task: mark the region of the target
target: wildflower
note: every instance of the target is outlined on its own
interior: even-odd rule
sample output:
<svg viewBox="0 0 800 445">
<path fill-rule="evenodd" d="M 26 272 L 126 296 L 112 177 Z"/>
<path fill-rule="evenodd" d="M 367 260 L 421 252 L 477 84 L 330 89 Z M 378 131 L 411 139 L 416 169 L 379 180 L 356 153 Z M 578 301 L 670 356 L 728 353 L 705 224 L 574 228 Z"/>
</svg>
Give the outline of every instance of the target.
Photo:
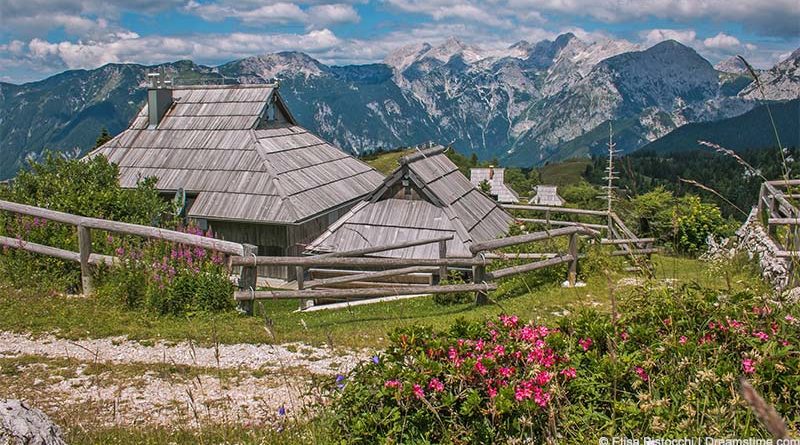
<svg viewBox="0 0 800 445">
<path fill-rule="evenodd" d="M 529 381 L 521 381 L 515 389 L 515 398 L 517 401 L 521 401 L 529 399 L 533 394 L 533 384 Z"/>
<path fill-rule="evenodd" d="M 492 399 L 496 397 L 497 393 L 497 390 L 491 386 L 487 388 L 487 393 L 489 397 L 490 398 Z"/>
<path fill-rule="evenodd" d="M 780 340 L 780 344 L 785 347 L 790 346 L 790 342 L 786 340 Z"/>
<path fill-rule="evenodd" d="M 344 388 L 345 384 L 343 382 L 345 378 L 343 375 L 337 375 L 336 380 L 336 384 L 339 389 L 340 389 Z"/>
<path fill-rule="evenodd" d="M 518 317 L 514 315 L 509 316 L 507 315 L 501 315 L 499 318 L 505 327 L 514 327 L 517 325 L 518 321 Z"/>
<path fill-rule="evenodd" d="M 500 356 L 504 356 L 505 354 L 505 347 L 502 345 L 496 345 L 494 349 L 494 354 L 499 357 Z"/>
<path fill-rule="evenodd" d="M 115 254 L 116 252 L 117 256 L 123 256 L 125 252 L 124 248 L 120 247 L 119 247 L 115 249 Z"/>
<path fill-rule="evenodd" d="M 728 324 L 730 328 L 734 329 L 738 329 L 742 327 L 743 325 L 742 323 L 735 319 L 731 319 L 733 320 L 728 320 Z"/>
<path fill-rule="evenodd" d="M 790 323 L 794 323 L 798 320 L 796 318 L 791 315 L 787 314 L 785 317 L 785 320 Z"/>
<path fill-rule="evenodd" d="M 379 364 L 380 359 L 379 358 L 377 355 L 372 357 L 372 362 L 375 364 Z"/>
<path fill-rule="evenodd" d="M 742 360 L 742 368 L 744 373 L 747 374 L 752 374 L 756 371 L 755 370 L 754 360 L 747 358 Z"/>
<path fill-rule="evenodd" d="M 418 384 L 414 384 L 413 387 L 413 393 L 416 398 L 421 399 L 425 396 L 423 388 Z"/>
<path fill-rule="evenodd" d="M 398 388 L 402 385 L 401 384 L 398 380 L 393 380 L 388 380 L 384 383 L 384 387 L 387 388 Z"/>
<path fill-rule="evenodd" d="M 536 387 L 534 390 L 534 401 L 541 407 L 546 407 L 550 399 L 550 394 L 541 390 L 541 388 Z"/>
<path fill-rule="evenodd" d="M 752 332 L 753 337 L 755 337 L 761 340 L 762 341 L 766 341 L 769 339 L 769 335 L 762 331 Z"/>
<path fill-rule="evenodd" d="M 513 376 L 514 370 L 515 369 L 508 367 L 501 367 L 498 371 L 499 375 L 506 378 L 511 377 L 512 374 Z"/>
<path fill-rule="evenodd" d="M 551 377 L 550 373 L 549 373 L 545 371 L 541 371 L 536 375 L 535 380 L 536 384 L 540 386 L 544 386 L 545 385 L 550 381 Z"/>
<path fill-rule="evenodd" d="M 480 360 L 479 360 L 475 363 L 474 368 L 479 374 L 484 375 L 488 372 L 486 368 Z"/>
<path fill-rule="evenodd" d="M 672 323 L 671 317 L 663 320 L 663 324 L 666 326 L 670 326 Z"/>
<path fill-rule="evenodd" d="M 584 338 L 586 339 L 581 338 L 578 343 L 585 352 L 588 351 L 591 346 L 592 346 L 593 342 L 591 338 Z"/>
<path fill-rule="evenodd" d="M 441 381 L 436 378 L 433 378 L 429 383 L 428 387 L 436 392 L 442 392 L 444 389 L 444 385 Z"/>
<path fill-rule="evenodd" d="M 649 376 L 645 370 L 641 367 L 636 366 L 634 370 L 635 370 L 635 372 L 642 380 L 646 382 L 649 381 Z"/>
<path fill-rule="evenodd" d="M 620 333 L 620 337 L 623 341 L 627 341 L 629 338 L 629 334 L 626 332 L 628 331 L 621 331 Z"/>
<path fill-rule="evenodd" d="M 559 373 L 567 379 L 571 379 L 576 377 L 576 369 L 572 367 L 568 368 L 566 368 L 561 371 Z"/>
<path fill-rule="evenodd" d="M 281 405 L 278 410 L 278 414 L 281 416 L 285 416 L 286 412 L 284 405 Z"/>
<path fill-rule="evenodd" d="M 688 339 L 687 338 L 686 336 L 681 336 L 678 341 L 680 343 L 678 344 L 684 345 L 686 344 Z"/>
</svg>

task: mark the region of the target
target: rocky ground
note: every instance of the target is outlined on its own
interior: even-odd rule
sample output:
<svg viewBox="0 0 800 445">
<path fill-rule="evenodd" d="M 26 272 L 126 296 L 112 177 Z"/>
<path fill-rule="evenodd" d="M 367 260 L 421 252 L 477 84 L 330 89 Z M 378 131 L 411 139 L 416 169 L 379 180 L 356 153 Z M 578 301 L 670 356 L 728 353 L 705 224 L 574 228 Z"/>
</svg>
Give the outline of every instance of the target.
<svg viewBox="0 0 800 445">
<path fill-rule="evenodd" d="M 111 338 L 71 341 L 48 336 L 36 337 L 0 331 L 0 398 L 22 399 L 53 417 L 74 427 L 130 426 L 135 425 L 189 425 L 202 426 L 209 423 L 234 422 L 241 424 L 279 423 L 286 418 L 303 414 L 320 395 L 318 389 L 322 381 L 344 373 L 370 355 L 365 351 L 340 351 L 300 344 L 268 345 L 245 344 L 200 346 L 189 342 L 142 344 L 122 338 Z"/>
</svg>

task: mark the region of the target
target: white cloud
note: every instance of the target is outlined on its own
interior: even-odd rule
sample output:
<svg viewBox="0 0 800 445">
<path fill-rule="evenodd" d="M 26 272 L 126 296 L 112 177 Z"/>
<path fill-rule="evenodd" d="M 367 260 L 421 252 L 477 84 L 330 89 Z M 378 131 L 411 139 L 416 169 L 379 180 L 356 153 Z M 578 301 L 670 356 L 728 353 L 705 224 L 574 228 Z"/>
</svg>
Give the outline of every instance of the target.
<svg viewBox="0 0 800 445">
<path fill-rule="evenodd" d="M 202 3 L 196 0 L 191 0 L 184 6 L 184 11 L 198 16 L 208 21 L 218 21 L 228 18 L 232 18 L 249 25 L 274 24 L 301 24 L 310 26 L 323 27 L 333 24 L 358 22 L 361 18 L 351 4 L 337 3 L 331 3 L 315 5 L 302 9 L 297 3 L 281 2 L 235 2 L 223 0 L 218 2 Z"/>
<path fill-rule="evenodd" d="M 735 37 L 726 34 L 721 32 L 715 36 L 707 38 L 703 40 L 703 45 L 708 48 L 722 49 L 729 50 L 734 49 L 738 49 L 743 46 L 740 41 Z"/>
<path fill-rule="evenodd" d="M 644 43 L 649 46 L 659 43 L 665 40 L 674 40 L 687 45 L 693 46 L 697 44 L 697 35 L 695 31 L 688 29 L 684 30 L 670 29 L 652 29 L 648 31 L 643 31 L 639 34 L 643 39 Z"/>
</svg>

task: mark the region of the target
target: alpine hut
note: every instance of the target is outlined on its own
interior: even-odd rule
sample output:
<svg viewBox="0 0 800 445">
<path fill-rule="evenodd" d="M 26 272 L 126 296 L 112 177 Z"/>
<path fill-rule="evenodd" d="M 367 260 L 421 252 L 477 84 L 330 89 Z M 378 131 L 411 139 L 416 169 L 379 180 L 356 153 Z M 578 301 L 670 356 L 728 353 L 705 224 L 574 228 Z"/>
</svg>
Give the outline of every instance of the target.
<svg viewBox="0 0 800 445">
<path fill-rule="evenodd" d="M 378 187 L 368 196 L 354 207 L 309 245 L 307 253 L 322 253 L 346 251 L 368 247 L 401 243 L 406 241 L 430 239 L 453 234 L 453 239 L 447 243 L 447 257 L 471 257 L 469 249 L 472 243 L 496 238 L 506 235 L 514 218 L 501 208 L 499 204 L 474 187 L 470 182 L 444 154 L 445 148 L 440 146 L 419 151 L 400 159 L 398 168 Z M 438 258 L 439 252 L 438 245 L 434 243 L 374 254 L 374 256 L 401 258 Z"/>
<path fill-rule="evenodd" d="M 519 194 L 505 183 L 504 176 L 505 168 L 496 168 L 492 166 L 487 168 L 472 168 L 470 171 L 470 181 L 474 186 L 479 187 L 485 180 L 489 185 L 490 189 L 489 194 L 497 201 L 504 204 L 514 204 L 519 203 Z"/>
<path fill-rule="evenodd" d="M 366 164 L 345 153 L 298 125 L 279 94 L 277 85 L 213 85 L 170 87 L 154 76 L 147 102 L 128 129 L 91 153 L 90 156 L 103 155 L 119 166 L 121 186 L 134 188 L 142 177 L 157 177 L 157 190 L 168 196 L 185 196 L 185 215 L 204 229 L 210 229 L 219 238 L 258 246 L 258 255 L 292 256 L 301 254 L 306 244 L 314 239 L 384 180 L 383 176 Z M 264 266 L 258 271 L 261 276 L 290 280 L 294 279 L 294 268 Z"/>
<path fill-rule="evenodd" d="M 563 198 L 558 195 L 557 186 L 553 185 L 537 185 L 534 190 L 534 196 L 532 196 L 529 202 L 530 204 L 537 205 L 554 206 L 559 207 L 563 206 L 565 202 Z"/>
</svg>

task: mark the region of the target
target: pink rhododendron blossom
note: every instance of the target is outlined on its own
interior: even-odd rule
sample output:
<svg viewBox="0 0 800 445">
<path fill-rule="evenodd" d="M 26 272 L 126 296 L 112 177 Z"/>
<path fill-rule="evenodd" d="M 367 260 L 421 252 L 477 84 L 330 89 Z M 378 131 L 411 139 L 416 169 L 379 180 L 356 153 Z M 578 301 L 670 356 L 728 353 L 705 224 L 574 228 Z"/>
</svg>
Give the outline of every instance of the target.
<svg viewBox="0 0 800 445">
<path fill-rule="evenodd" d="M 542 391 L 542 389 L 537 386 L 534 390 L 534 401 L 541 407 L 546 407 L 550 399 L 550 394 L 546 392 Z"/>
<path fill-rule="evenodd" d="M 499 318 L 505 327 L 514 327 L 517 325 L 518 321 L 518 317 L 515 315 L 507 316 L 509 315 L 501 315 Z"/>
<path fill-rule="evenodd" d="M 560 372 L 561 375 L 568 379 L 571 379 L 576 377 L 577 373 L 575 368 L 571 367 L 570 368 L 566 368 L 561 371 Z"/>
<path fill-rule="evenodd" d="M 756 371 L 755 370 L 754 360 L 747 358 L 742 360 L 742 369 L 745 374 L 752 374 Z"/>
<path fill-rule="evenodd" d="M 423 388 L 418 384 L 414 384 L 413 387 L 413 393 L 416 398 L 420 399 L 424 398 L 425 394 Z"/>
<path fill-rule="evenodd" d="M 514 369 L 509 367 L 502 367 L 498 370 L 498 374 L 503 377 L 507 378 L 512 376 L 514 372 Z"/>
<path fill-rule="evenodd" d="M 629 338 L 629 334 L 626 332 L 628 331 L 621 331 L 620 333 L 620 337 L 623 341 L 627 341 Z"/>
<path fill-rule="evenodd" d="M 642 380 L 646 382 L 649 381 L 649 376 L 645 370 L 641 367 L 636 366 L 634 370 L 635 370 L 635 372 Z"/>
<path fill-rule="evenodd" d="M 444 385 L 441 381 L 436 378 L 433 378 L 429 383 L 428 387 L 436 392 L 442 392 L 444 389 Z"/>
<path fill-rule="evenodd" d="M 766 341 L 769 339 L 769 335 L 762 331 L 757 331 L 752 333 L 753 337 L 755 337 L 761 340 L 762 341 Z"/>
<path fill-rule="evenodd" d="M 400 382 L 397 380 L 388 380 L 384 383 L 384 387 L 389 388 L 398 388 L 401 386 L 401 382 Z"/>
<path fill-rule="evenodd" d="M 487 393 L 490 399 L 491 399 L 495 398 L 497 394 L 497 390 L 491 386 L 487 388 Z"/>
<path fill-rule="evenodd" d="M 540 386 L 544 386 L 545 385 L 550 381 L 551 377 L 550 373 L 549 373 L 545 371 L 541 371 L 536 375 L 535 379 L 535 383 Z"/>
<path fill-rule="evenodd" d="M 482 375 L 486 375 L 488 371 L 481 361 L 479 360 L 475 363 L 474 367 L 477 372 Z"/>
<path fill-rule="evenodd" d="M 678 344 L 684 345 L 686 344 L 688 339 L 687 338 L 686 336 L 681 336 L 678 341 L 680 343 Z"/>
<path fill-rule="evenodd" d="M 785 317 L 786 322 L 794 323 L 798 320 L 796 318 L 789 314 L 788 313 Z"/>
<path fill-rule="evenodd" d="M 583 338 L 585 339 L 580 339 L 578 343 L 584 351 L 584 352 L 588 351 L 591 346 L 592 346 L 593 342 L 591 338 Z"/>
</svg>

